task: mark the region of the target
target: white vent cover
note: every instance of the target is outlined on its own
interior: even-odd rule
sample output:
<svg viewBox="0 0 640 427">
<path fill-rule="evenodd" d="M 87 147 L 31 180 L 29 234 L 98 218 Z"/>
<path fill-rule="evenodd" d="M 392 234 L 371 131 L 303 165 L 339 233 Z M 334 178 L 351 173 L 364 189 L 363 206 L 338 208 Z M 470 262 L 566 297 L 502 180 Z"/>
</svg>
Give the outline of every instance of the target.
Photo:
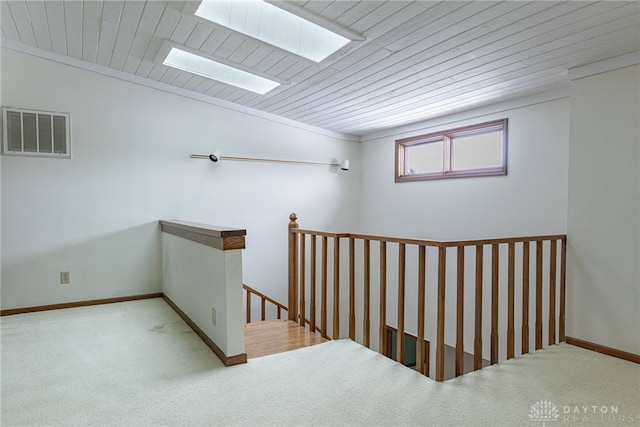
<svg viewBox="0 0 640 427">
<path fill-rule="evenodd" d="M 64 113 L 30 110 L 3 107 L 3 155 L 40 156 L 66 158 L 71 158 L 70 131 L 70 114 Z"/>
</svg>

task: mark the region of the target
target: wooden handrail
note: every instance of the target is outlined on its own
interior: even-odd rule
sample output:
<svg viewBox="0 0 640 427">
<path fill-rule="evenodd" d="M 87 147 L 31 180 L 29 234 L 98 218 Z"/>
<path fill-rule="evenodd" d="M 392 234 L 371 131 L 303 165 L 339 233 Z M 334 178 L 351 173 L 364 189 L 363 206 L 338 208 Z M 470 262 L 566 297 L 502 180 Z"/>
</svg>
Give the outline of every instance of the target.
<svg viewBox="0 0 640 427">
<path fill-rule="evenodd" d="M 159 221 L 161 231 L 170 234 L 208 246 L 221 250 L 245 249 L 245 240 L 246 230 L 214 225 L 175 220 L 166 221 L 166 220 Z"/>
<path fill-rule="evenodd" d="M 255 295 L 260 298 L 261 302 L 261 320 L 266 320 L 266 304 L 267 302 L 275 306 L 277 310 L 277 319 L 281 319 L 283 310 L 288 312 L 288 307 L 285 305 L 244 284 L 243 283 L 243 288 L 246 292 L 246 307 L 245 309 L 246 323 L 251 323 L 251 295 Z"/>
<path fill-rule="evenodd" d="M 337 233 L 296 228 L 290 231 L 295 234 L 304 234 L 314 236 L 320 236 L 330 238 L 335 238 L 339 239 L 346 238 L 350 238 L 374 241 L 382 241 L 392 243 L 399 243 L 441 247 L 445 242 L 429 240 L 405 238 L 389 237 L 375 235 L 371 235 L 355 233 Z"/>
<path fill-rule="evenodd" d="M 565 340 L 566 270 L 566 235 L 558 234 L 451 241 L 381 236 L 357 233 L 338 233 L 298 228 L 297 215 L 291 214 L 289 228 L 290 318 L 319 331 L 325 338 L 340 339 L 341 318 L 347 319 L 349 337 L 368 347 L 375 346 L 371 341 L 371 329 L 377 326 L 378 352 L 392 354 L 387 335 L 388 321 L 397 324 L 396 357 L 400 363 L 408 356 L 405 352 L 404 337 L 412 337 L 411 330 L 417 331 L 417 340 L 435 342 L 436 346 L 431 363 L 435 363 L 434 378 L 440 381 L 446 379 L 445 363 L 455 362 L 455 376 L 529 352 L 531 339 L 537 349 Z M 424 371 L 429 362 L 422 347 L 417 345 L 415 355 L 419 371 Z M 466 366 L 465 333 L 472 334 L 472 366 Z M 454 347 L 454 360 L 446 362 L 447 339 Z M 348 242 L 348 256 L 340 257 L 342 240 Z M 348 303 L 340 303 L 341 288 L 347 290 Z M 447 272 L 449 256 L 457 268 Z M 465 290 L 472 289 L 469 303 L 465 304 Z M 377 248 L 379 252 L 379 261 L 372 259 L 372 252 Z M 529 327 L 530 309 L 535 319 L 533 327 Z M 394 307 L 388 304 L 389 295 L 395 295 Z M 417 251 L 417 268 L 410 258 Z M 490 322 L 489 335 L 483 327 L 485 321 Z M 467 285 L 465 275 L 476 279 Z M 397 263 L 387 260 L 397 253 Z M 488 352 L 484 351 L 483 340 L 489 343 Z M 407 324 L 407 319 L 415 319 L 417 325 Z M 358 300 L 362 301 L 362 310 L 356 309 Z M 316 289 L 316 274 L 320 282 L 320 289 Z M 436 277 L 435 283 L 427 281 L 428 277 Z M 378 301 L 378 310 L 370 309 Z M 332 338 L 328 334 L 328 327 L 332 327 Z M 390 284 L 390 267 L 394 273 Z M 471 320 L 465 329 L 465 319 Z M 329 296 L 329 285 L 334 291 Z M 522 299 L 515 300 L 519 292 Z M 516 341 L 522 343 L 517 350 Z M 535 241 L 535 251 L 530 248 Z M 377 279 L 379 286 L 372 286 Z M 427 328 L 429 322 L 436 322 Z"/>
<path fill-rule="evenodd" d="M 331 238 L 350 238 L 391 243 L 402 243 L 408 245 L 421 245 L 433 247 L 443 247 L 447 248 L 464 246 L 487 245 L 530 242 L 539 242 L 551 240 L 558 240 L 567 239 L 565 234 L 531 236 L 511 237 L 459 240 L 437 240 L 382 236 L 356 233 L 339 233 L 296 228 L 289 231 L 295 234 L 301 234 L 315 236 L 321 236 Z"/>
</svg>

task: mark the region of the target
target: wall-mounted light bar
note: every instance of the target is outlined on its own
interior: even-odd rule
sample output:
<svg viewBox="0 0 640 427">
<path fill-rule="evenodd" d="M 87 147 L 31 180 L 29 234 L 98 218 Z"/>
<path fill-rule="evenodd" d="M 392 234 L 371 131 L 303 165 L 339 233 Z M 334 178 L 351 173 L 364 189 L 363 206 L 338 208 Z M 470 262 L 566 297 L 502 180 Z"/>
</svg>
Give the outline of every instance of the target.
<svg viewBox="0 0 640 427">
<path fill-rule="evenodd" d="M 294 164 L 305 165 L 339 167 L 343 170 L 349 170 L 350 166 L 350 161 L 346 159 L 339 163 L 320 162 L 300 161 L 292 160 L 272 159 L 248 157 L 226 156 L 222 156 L 220 150 L 216 150 L 211 154 L 207 155 L 199 154 L 191 154 L 189 158 L 202 159 L 208 159 L 215 163 L 221 160 L 258 162 Z"/>
</svg>

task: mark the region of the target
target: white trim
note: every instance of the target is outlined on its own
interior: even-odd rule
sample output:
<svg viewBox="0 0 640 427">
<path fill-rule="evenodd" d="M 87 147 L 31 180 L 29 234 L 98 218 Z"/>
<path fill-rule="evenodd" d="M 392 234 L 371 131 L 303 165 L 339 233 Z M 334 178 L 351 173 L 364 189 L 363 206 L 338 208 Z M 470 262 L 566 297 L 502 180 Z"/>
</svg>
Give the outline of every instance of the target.
<svg viewBox="0 0 640 427">
<path fill-rule="evenodd" d="M 148 87 L 192 99 L 212 105 L 238 112 L 325 136 L 351 142 L 360 142 L 360 137 L 356 135 L 341 133 L 313 126 L 241 105 L 177 87 L 124 72 L 74 58 L 47 51 L 2 37 L 0 41 L 0 47 L 11 49 L 23 53 L 63 64 Z"/>
<path fill-rule="evenodd" d="M 511 110 L 530 106 L 560 99 L 564 99 L 569 97 L 569 88 L 568 84 L 557 89 L 547 91 L 540 93 L 491 104 L 485 106 L 472 109 L 468 109 L 455 113 L 444 114 L 433 118 L 401 126 L 383 130 L 361 136 L 361 142 L 368 142 L 385 138 L 401 139 L 407 136 L 430 133 L 430 129 L 438 127 L 456 127 L 461 126 L 460 122 L 472 120 L 493 114 L 499 115 Z"/>
<path fill-rule="evenodd" d="M 640 51 L 636 51 L 628 54 L 611 58 L 593 63 L 575 67 L 568 70 L 568 76 L 570 80 L 573 80 L 586 77 L 593 75 L 615 70 L 617 69 L 640 64 Z"/>
</svg>

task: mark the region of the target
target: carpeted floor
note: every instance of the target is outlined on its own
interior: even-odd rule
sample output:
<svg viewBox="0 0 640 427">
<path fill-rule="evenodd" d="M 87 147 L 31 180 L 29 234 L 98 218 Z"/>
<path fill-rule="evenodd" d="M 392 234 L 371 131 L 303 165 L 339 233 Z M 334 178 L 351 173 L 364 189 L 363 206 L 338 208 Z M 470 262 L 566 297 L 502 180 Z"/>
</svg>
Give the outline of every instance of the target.
<svg viewBox="0 0 640 427">
<path fill-rule="evenodd" d="M 405 425 L 503 426 L 640 425 L 640 365 L 563 344 L 443 383 L 436 383 L 349 340 L 335 341 L 286 353 L 251 360 L 246 364 L 226 369 L 183 321 L 160 299 L 11 316 L 1 319 L 1 426 L 42 425 L 66 426 L 87 425 L 151 426 L 166 425 L 208 426 L 229 425 Z"/>
</svg>

